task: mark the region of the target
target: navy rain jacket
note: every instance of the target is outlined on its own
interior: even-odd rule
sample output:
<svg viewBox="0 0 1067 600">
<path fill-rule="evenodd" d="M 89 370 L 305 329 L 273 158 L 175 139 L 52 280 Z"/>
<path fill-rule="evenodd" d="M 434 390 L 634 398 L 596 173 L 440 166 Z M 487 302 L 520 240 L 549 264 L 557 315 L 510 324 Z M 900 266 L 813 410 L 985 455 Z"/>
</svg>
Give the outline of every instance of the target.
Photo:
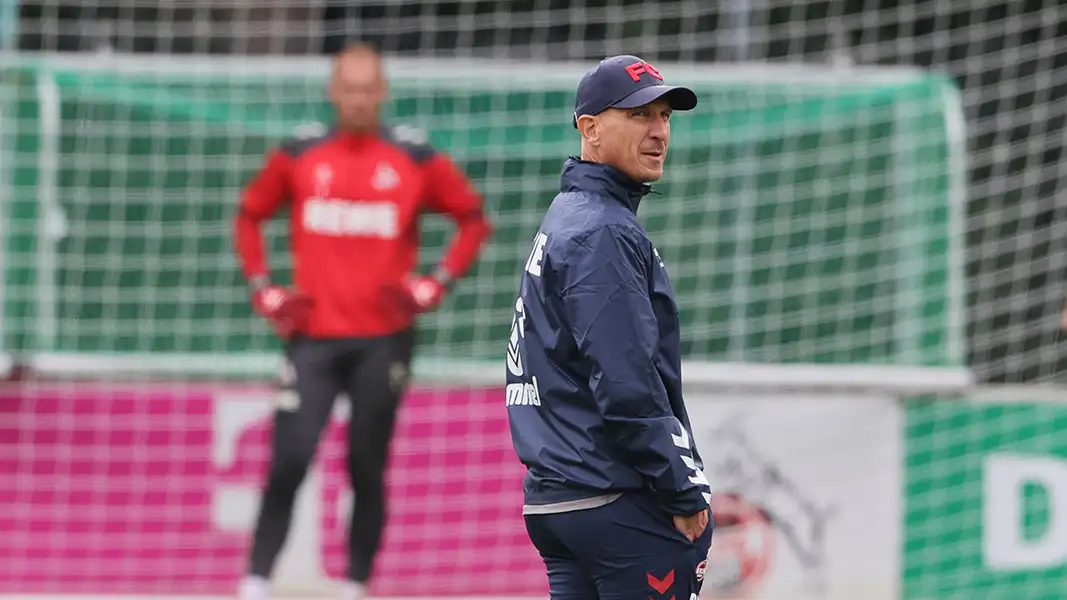
<svg viewBox="0 0 1067 600">
<path fill-rule="evenodd" d="M 528 470 L 524 482 L 526 507 L 579 501 L 634 490 L 654 492 L 667 513 L 689 516 L 709 507 L 711 490 L 705 476 L 683 400 L 680 373 L 680 335 L 677 308 L 663 263 L 636 215 L 638 204 L 650 189 L 610 166 L 570 158 L 565 163 L 560 190 L 544 217 L 521 276 L 507 352 L 507 407 L 514 448 Z"/>
</svg>

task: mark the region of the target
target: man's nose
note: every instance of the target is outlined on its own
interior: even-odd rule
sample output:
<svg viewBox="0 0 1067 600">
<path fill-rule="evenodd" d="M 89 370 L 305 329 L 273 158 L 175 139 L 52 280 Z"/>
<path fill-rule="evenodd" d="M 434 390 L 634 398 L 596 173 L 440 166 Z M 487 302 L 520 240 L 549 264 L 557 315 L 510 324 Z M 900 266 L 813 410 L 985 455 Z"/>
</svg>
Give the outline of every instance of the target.
<svg viewBox="0 0 1067 600">
<path fill-rule="evenodd" d="M 668 125 L 666 119 L 656 119 L 650 126 L 648 134 L 651 139 L 660 140 L 665 140 L 668 132 Z"/>
</svg>

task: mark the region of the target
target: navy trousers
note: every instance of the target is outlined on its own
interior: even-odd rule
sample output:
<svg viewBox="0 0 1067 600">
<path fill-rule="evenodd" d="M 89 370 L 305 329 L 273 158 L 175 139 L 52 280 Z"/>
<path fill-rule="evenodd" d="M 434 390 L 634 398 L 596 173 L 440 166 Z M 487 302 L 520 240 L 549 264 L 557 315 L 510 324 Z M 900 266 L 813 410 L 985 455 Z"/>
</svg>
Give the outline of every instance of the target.
<svg viewBox="0 0 1067 600">
<path fill-rule="evenodd" d="M 671 517 L 661 509 L 650 494 L 627 493 L 615 501 L 602 507 L 563 513 L 525 516 L 527 531 L 546 564 L 552 600 L 696 600 L 703 582 L 705 565 L 711 544 L 713 525 L 710 521 L 706 531 L 693 543 L 674 527 Z"/>
</svg>

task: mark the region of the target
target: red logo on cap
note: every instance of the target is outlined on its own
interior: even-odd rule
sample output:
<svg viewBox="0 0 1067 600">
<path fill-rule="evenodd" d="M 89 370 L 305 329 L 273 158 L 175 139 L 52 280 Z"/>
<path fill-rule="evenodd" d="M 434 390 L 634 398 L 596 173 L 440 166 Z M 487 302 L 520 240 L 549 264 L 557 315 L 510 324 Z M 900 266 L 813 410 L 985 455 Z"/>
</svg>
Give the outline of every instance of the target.
<svg viewBox="0 0 1067 600">
<path fill-rule="evenodd" d="M 662 81 L 664 79 L 659 72 L 651 65 L 646 62 L 638 62 L 630 65 L 625 68 L 627 72 L 635 82 L 639 81 L 642 73 L 647 73 Z"/>
</svg>

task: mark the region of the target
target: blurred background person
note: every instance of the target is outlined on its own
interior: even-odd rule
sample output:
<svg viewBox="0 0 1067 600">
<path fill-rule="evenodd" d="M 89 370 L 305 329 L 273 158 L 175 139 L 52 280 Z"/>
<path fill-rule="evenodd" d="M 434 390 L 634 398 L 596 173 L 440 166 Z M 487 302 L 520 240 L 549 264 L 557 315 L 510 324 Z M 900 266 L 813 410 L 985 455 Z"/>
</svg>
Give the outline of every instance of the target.
<svg viewBox="0 0 1067 600">
<path fill-rule="evenodd" d="M 296 496 L 338 395 L 345 392 L 351 403 L 348 467 L 354 498 L 349 537 L 349 582 L 341 598 L 351 600 L 363 597 L 386 520 L 384 475 L 396 414 L 406 386 L 416 338 L 414 326 L 417 314 L 435 309 L 454 284 L 472 266 L 491 231 L 478 193 L 456 165 L 410 130 L 382 125 L 379 114 L 387 93 L 380 57 L 371 46 L 359 44 L 346 47 L 334 59 L 329 95 L 336 112 L 336 125 L 326 134 L 287 141 L 268 155 L 265 165 L 244 190 L 235 222 L 235 242 L 256 309 L 284 339 L 287 362 L 284 385 L 292 390 L 275 414 L 271 465 L 253 540 L 249 578 L 242 584 L 242 600 L 265 600 L 272 568 L 287 536 Z M 291 252 L 295 263 L 293 288 L 277 285 L 270 279 L 260 227 L 283 206 L 289 206 Z M 449 214 L 459 230 L 432 275 L 413 275 L 419 252 L 418 218 L 427 210 Z"/>
</svg>

